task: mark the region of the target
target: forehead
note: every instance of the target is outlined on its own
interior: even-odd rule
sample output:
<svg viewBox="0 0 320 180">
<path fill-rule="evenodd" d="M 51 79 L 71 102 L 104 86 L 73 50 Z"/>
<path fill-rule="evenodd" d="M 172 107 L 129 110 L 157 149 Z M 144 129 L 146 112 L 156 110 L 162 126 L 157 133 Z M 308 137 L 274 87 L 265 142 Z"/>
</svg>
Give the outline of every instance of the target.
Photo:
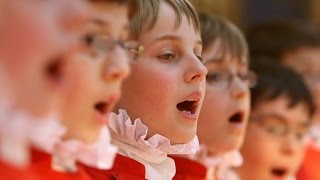
<svg viewBox="0 0 320 180">
<path fill-rule="evenodd" d="M 227 64 L 232 63 L 236 64 L 240 66 L 247 67 L 248 65 L 248 60 L 247 56 L 243 55 L 238 55 L 233 52 L 232 51 L 229 47 L 226 47 L 226 44 L 221 41 L 223 40 L 219 39 L 218 39 L 213 42 L 207 47 L 203 50 L 202 54 L 204 61 L 204 63 L 218 63 L 223 64 L 223 63 Z"/>
<path fill-rule="evenodd" d="M 315 48 L 309 47 L 311 48 L 302 48 L 292 52 L 284 54 L 284 63 L 294 68 L 300 72 L 301 73 L 308 73 L 303 71 L 307 71 L 316 72 L 320 73 L 320 47 L 313 47 Z"/>
<path fill-rule="evenodd" d="M 106 2 L 95 2 L 91 3 L 91 6 L 93 11 L 90 17 L 89 16 L 89 21 L 91 26 L 97 27 L 108 30 L 108 29 L 112 29 L 119 30 L 116 28 L 121 28 L 126 27 L 127 29 L 128 23 L 128 8 L 127 4 L 123 4 L 112 2 L 104 1 Z"/>
<path fill-rule="evenodd" d="M 151 42 L 158 39 L 161 40 L 163 39 L 159 38 L 168 35 L 176 37 L 183 41 L 193 40 L 191 41 L 201 41 L 200 33 L 196 31 L 193 24 L 192 25 L 192 21 L 187 19 L 186 15 L 182 15 L 182 19 L 181 23 L 177 28 L 177 16 L 175 12 L 171 6 L 167 3 L 165 1 L 161 1 L 158 16 L 155 25 L 151 28 L 149 29 L 146 27 L 143 29 L 140 37 L 140 40 L 144 42 Z"/>
<path fill-rule="evenodd" d="M 288 124 L 303 125 L 309 122 L 309 116 L 306 105 L 302 104 L 303 103 L 297 104 L 293 107 L 289 107 L 289 102 L 287 98 L 283 96 L 284 97 L 279 97 L 273 100 L 262 100 L 264 101 L 258 103 L 251 111 L 255 114 L 274 114 L 278 116 L 281 116 Z"/>
</svg>

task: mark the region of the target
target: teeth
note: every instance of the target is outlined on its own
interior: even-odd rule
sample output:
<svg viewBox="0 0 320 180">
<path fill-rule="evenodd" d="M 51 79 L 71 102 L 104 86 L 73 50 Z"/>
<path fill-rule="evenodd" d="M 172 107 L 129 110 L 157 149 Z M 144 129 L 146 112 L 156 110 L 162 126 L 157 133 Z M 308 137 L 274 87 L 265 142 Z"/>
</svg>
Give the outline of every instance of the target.
<svg viewBox="0 0 320 180">
<path fill-rule="evenodd" d="M 186 113 L 191 114 L 191 111 L 183 110 L 182 112 Z"/>
</svg>

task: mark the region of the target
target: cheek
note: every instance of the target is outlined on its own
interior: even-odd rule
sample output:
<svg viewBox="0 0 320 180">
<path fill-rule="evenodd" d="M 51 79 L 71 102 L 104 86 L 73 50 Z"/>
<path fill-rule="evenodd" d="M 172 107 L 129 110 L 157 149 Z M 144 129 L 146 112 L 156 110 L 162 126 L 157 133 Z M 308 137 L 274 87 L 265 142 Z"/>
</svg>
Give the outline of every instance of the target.
<svg viewBox="0 0 320 180">
<path fill-rule="evenodd" d="M 216 120 L 220 120 L 223 121 L 223 120 L 228 113 L 227 113 L 229 109 L 228 108 L 228 98 L 226 97 L 226 93 L 222 91 L 213 91 L 207 88 L 204 100 L 202 107 L 201 112 L 202 117 L 206 119 Z"/>
<path fill-rule="evenodd" d="M 149 68 L 144 68 L 142 69 L 133 69 L 132 72 L 133 72 L 128 79 L 124 84 L 123 92 L 127 91 L 125 92 L 131 91 L 132 95 L 140 98 L 142 103 L 148 105 L 156 106 L 160 108 L 166 107 L 169 105 L 166 103 L 174 101 L 176 88 L 178 83 L 176 77 L 173 73 L 162 70 Z"/>
<path fill-rule="evenodd" d="M 211 143 L 218 144 L 222 142 L 220 141 L 216 141 L 222 139 L 221 137 L 225 135 L 226 125 L 225 127 L 226 121 L 225 121 L 227 113 L 226 108 L 227 110 L 226 105 L 223 97 L 224 97 L 223 92 L 219 93 L 220 92 L 213 92 L 207 89 L 207 90 L 202 107 L 199 118 L 198 123 L 198 134 L 200 138 L 204 141 L 204 140 L 211 141 L 206 143 Z"/>
<path fill-rule="evenodd" d="M 241 153 L 242 153 L 244 157 L 244 161 L 248 163 L 251 167 L 257 169 L 264 170 L 271 165 L 271 161 L 274 159 L 276 151 L 273 149 L 276 148 L 275 144 L 271 142 L 268 139 L 264 138 L 262 134 L 258 132 L 254 132 L 258 130 L 256 129 L 252 129 L 256 127 L 249 126 L 247 131 L 246 138 L 243 145 L 241 149 Z"/>
<path fill-rule="evenodd" d="M 93 94 L 92 88 L 97 88 L 99 85 L 96 80 L 98 78 L 93 75 L 98 74 L 99 74 L 99 69 L 95 68 L 94 64 L 91 62 L 87 62 L 90 60 L 84 59 L 80 59 L 77 57 L 73 57 L 75 58 L 69 59 L 67 60 L 66 67 L 66 74 L 65 81 L 67 85 L 66 86 L 66 99 L 67 97 L 69 103 L 71 103 L 77 101 L 77 98 L 92 96 Z"/>
</svg>

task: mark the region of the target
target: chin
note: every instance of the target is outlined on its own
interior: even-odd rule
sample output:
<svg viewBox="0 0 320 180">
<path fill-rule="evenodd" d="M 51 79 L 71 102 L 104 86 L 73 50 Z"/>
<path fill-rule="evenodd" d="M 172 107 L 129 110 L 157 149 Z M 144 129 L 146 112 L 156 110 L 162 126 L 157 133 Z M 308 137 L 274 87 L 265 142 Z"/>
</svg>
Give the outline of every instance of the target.
<svg viewBox="0 0 320 180">
<path fill-rule="evenodd" d="M 196 133 L 191 133 L 193 134 L 187 133 L 181 133 L 181 136 L 180 133 L 177 137 L 177 135 L 172 135 L 172 139 L 171 137 L 170 140 L 172 145 L 177 144 L 184 144 L 188 143 L 193 140 L 193 139 L 196 135 Z M 185 135 L 182 135 L 183 134 Z"/>
</svg>

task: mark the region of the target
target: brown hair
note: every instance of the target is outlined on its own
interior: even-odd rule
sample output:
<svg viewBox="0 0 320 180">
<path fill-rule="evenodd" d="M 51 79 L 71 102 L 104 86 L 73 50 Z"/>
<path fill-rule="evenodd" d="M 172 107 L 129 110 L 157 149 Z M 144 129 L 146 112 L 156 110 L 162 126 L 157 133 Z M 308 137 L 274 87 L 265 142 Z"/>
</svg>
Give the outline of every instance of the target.
<svg viewBox="0 0 320 180">
<path fill-rule="evenodd" d="M 114 3 L 123 4 L 128 6 L 129 14 L 129 19 L 131 19 L 137 12 L 137 0 L 89 0 L 90 2 L 101 3 Z"/>
<path fill-rule="evenodd" d="M 221 40 L 223 51 L 223 58 L 227 52 L 231 53 L 232 57 L 236 57 L 241 60 L 244 56 L 247 60 L 249 56 L 249 52 L 247 42 L 243 34 L 239 28 L 225 18 L 219 16 L 211 15 L 207 13 L 203 12 L 199 12 L 200 23 L 201 27 L 201 35 L 203 43 L 203 50 L 206 50 L 210 45 L 214 44 L 217 40 Z"/>
<path fill-rule="evenodd" d="M 152 29 L 155 24 L 158 17 L 160 6 L 161 1 L 163 2 L 167 2 L 174 10 L 176 15 L 176 27 L 180 26 L 182 20 L 182 16 L 185 15 L 190 23 L 190 21 L 191 21 L 194 27 L 197 32 L 200 32 L 200 25 L 197 13 L 193 6 L 188 0 L 138 0 L 138 9 L 139 9 L 136 15 L 132 20 L 130 23 L 130 32 L 133 39 L 139 39 L 141 32 L 146 29 Z"/>
<path fill-rule="evenodd" d="M 284 54 L 288 52 L 292 52 L 301 48 L 307 48 L 320 47 L 320 30 L 315 26 L 306 22 L 292 21 L 294 22 L 282 21 L 266 21 L 252 26 L 248 29 L 247 33 L 247 37 L 249 45 L 251 52 L 251 56 L 255 57 L 259 56 L 270 57 L 277 61 L 281 61 Z"/>
</svg>

